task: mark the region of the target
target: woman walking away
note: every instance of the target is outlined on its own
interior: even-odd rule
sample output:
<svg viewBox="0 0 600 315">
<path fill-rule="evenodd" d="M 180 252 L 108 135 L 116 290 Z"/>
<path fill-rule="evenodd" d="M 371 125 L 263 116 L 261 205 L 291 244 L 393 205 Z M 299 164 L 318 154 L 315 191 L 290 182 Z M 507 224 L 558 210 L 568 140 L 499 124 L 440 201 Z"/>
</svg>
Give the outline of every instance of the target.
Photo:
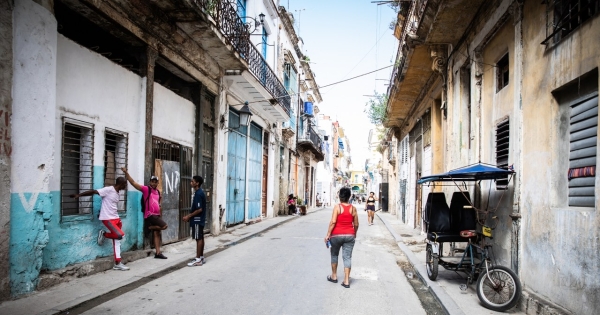
<svg viewBox="0 0 600 315">
<path fill-rule="evenodd" d="M 348 188 L 341 188 L 339 192 L 340 204 L 334 206 L 327 234 L 325 238 L 325 243 L 330 243 L 331 262 L 332 274 L 327 276 L 327 280 L 334 283 L 338 283 L 337 276 L 338 257 L 341 248 L 342 250 L 342 256 L 344 264 L 344 281 L 340 284 L 346 288 L 350 288 L 349 279 L 351 268 L 351 263 L 352 251 L 355 243 L 355 239 L 359 224 L 357 211 L 355 207 L 348 203 L 351 196 L 351 190 Z"/>
<path fill-rule="evenodd" d="M 371 225 L 373 224 L 375 209 L 375 203 L 374 192 L 370 192 L 370 194 L 367 200 L 367 204 L 366 209 L 368 213 L 368 224 Z"/>
</svg>

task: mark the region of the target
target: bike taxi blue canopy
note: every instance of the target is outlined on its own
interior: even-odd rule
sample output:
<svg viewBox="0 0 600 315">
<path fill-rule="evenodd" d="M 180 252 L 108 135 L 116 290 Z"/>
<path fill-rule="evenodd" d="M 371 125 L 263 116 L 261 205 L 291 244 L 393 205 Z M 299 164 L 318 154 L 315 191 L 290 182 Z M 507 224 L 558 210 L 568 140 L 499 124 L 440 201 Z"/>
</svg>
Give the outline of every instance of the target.
<svg viewBox="0 0 600 315">
<path fill-rule="evenodd" d="M 515 171 L 498 168 L 494 166 L 481 163 L 467 166 L 449 171 L 449 172 L 440 174 L 424 176 L 419 179 L 417 183 L 422 184 L 430 182 L 447 181 L 468 181 L 491 180 L 502 179 L 515 173 L 513 172 Z"/>
</svg>

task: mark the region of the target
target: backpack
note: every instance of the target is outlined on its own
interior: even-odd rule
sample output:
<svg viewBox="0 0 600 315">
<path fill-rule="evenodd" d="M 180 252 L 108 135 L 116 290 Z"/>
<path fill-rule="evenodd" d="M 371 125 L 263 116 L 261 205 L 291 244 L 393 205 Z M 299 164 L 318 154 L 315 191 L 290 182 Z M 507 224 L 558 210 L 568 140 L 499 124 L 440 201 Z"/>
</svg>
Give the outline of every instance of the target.
<svg viewBox="0 0 600 315">
<path fill-rule="evenodd" d="M 147 205 L 149 208 L 149 200 L 151 196 L 151 194 L 152 188 L 149 186 L 145 186 L 149 188 L 148 189 L 149 194 L 147 199 L 145 201 L 142 193 L 141 202 L 141 212 L 144 213 Z M 161 196 L 161 194 L 159 190 L 157 188 L 158 195 L 159 193 L 159 199 Z"/>
</svg>

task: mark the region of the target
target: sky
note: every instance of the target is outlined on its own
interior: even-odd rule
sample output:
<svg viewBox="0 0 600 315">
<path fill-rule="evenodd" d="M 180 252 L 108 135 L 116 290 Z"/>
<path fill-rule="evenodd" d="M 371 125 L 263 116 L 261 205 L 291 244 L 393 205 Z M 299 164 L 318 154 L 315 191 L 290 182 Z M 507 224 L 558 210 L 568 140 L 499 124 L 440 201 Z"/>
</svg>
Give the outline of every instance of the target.
<svg viewBox="0 0 600 315">
<path fill-rule="evenodd" d="M 389 26 L 397 17 L 392 8 L 386 5 L 378 5 L 367 0 L 280 0 L 279 4 L 287 8 L 289 12 L 293 13 L 296 21 L 296 29 L 304 43 L 304 54 L 310 57 L 311 67 L 316 76 L 315 80 L 320 87 L 382 68 L 393 65 L 397 49 L 398 42 Z M 365 160 L 368 156 L 368 138 L 369 130 L 374 128 L 365 112 L 366 104 L 370 98 L 364 95 L 374 95 L 374 91 L 386 93 L 393 66 L 381 71 L 329 87 L 319 89 L 324 101 L 318 105 L 322 114 L 331 116 L 333 120 L 338 120 L 350 142 L 353 169 L 364 169 Z"/>
</svg>

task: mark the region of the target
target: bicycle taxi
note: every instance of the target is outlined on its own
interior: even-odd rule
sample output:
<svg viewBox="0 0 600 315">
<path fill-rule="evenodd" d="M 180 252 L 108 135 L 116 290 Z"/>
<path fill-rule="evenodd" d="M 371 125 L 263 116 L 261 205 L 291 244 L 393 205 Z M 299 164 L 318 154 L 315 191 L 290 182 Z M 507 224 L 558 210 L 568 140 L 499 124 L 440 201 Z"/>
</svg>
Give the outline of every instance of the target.
<svg viewBox="0 0 600 315">
<path fill-rule="evenodd" d="M 509 183 L 515 175 L 513 171 L 498 168 L 494 166 L 478 163 L 441 174 L 425 176 L 418 180 L 418 184 L 437 185 L 443 185 L 451 182 L 458 190 L 452 194 L 449 206 L 446 201 L 446 196 L 444 192 L 429 192 L 422 220 L 427 234 L 426 244 L 426 267 L 429 279 L 435 281 L 438 275 L 438 268 L 440 264 L 447 270 L 464 272 L 467 276 L 467 285 L 462 284 L 460 289 L 464 290 L 477 279 L 476 290 L 479 299 L 485 307 L 497 311 L 505 311 L 515 306 L 521 295 L 521 284 L 516 274 L 509 268 L 495 264 L 491 243 L 492 233 L 499 219 L 494 215 L 495 209 L 490 210 L 488 201 L 487 209 L 481 209 L 475 206 L 471 199 L 468 186 L 480 185 L 482 181 L 494 181 L 500 179 L 508 179 Z M 444 254 L 444 244 L 449 246 L 446 256 Z M 497 202 L 500 206 L 502 195 Z"/>
</svg>

